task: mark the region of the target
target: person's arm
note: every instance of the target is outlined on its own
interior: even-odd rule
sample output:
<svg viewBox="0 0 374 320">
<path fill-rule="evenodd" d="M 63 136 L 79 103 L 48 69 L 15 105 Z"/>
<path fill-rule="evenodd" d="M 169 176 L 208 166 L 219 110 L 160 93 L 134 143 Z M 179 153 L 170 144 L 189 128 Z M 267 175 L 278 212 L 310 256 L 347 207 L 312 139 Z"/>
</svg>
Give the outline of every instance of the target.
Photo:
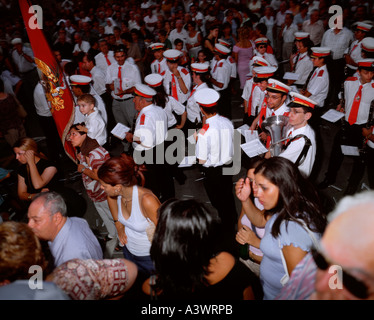
<svg viewBox="0 0 374 320">
<path fill-rule="evenodd" d="M 291 244 L 292 245 L 287 246 L 283 246 L 282 250 L 287 266 L 288 273 L 290 276 L 293 270 L 300 261 L 306 256 L 307 252 L 298 247 L 296 247 Z"/>
<path fill-rule="evenodd" d="M 157 215 L 157 211 L 161 204 L 157 197 L 154 194 L 150 193 L 145 193 L 142 198 L 141 201 L 141 205 L 143 213 L 144 216 L 152 221 L 156 227 L 158 220 Z"/>
<path fill-rule="evenodd" d="M 25 157 L 29 166 L 30 171 L 30 175 L 32 184 L 35 189 L 41 189 L 47 185 L 52 179 L 57 172 L 57 168 L 53 166 L 47 167 L 41 174 L 39 173 L 35 162 L 35 158 L 33 150 L 29 150 L 25 152 Z"/>
<path fill-rule="evenodd" d="M 29 201 L 31 201 L 36 194 L 32 194 L 27 192 L 27 186 L 23 177 L 19 175 L 18 176 L 18 180 L 17 193 L 20 200 Z"/>
<path fill-rule="evenodd" d="M 185 111 L 181 116 L 181 123 L 174 128 L 181 129 L 184 127 L 187 117 L 187 112 Z"/>
<path fill-rule="evenodd" d="M 258 227 L 265 227 L 267 221 L 264 215 L 264 211 L 259 210 L 253 203 L 250 198 L 251 190 L 249 178 L 245 178 L 245 180 L 241 177 L 236 184 L 235 188 L 235 192 L 237 197 L 242 203 L 242 208 L 250 221 L 252 222 L 252 224 Z"/>
<path fill-rule="evenodd" d="M 113 218 L 116 229 L 117 229 L 118 237 L 122 245 L 125 245 L 127 242 L 127 237 L 125 233 L 125 227 L 118 219 L 119 214 L 123 214 L 118 212 L 117 198 L 112 198 L 108 196 L 107 199 L 108 204 L 111 214 Z"/>
</svg>

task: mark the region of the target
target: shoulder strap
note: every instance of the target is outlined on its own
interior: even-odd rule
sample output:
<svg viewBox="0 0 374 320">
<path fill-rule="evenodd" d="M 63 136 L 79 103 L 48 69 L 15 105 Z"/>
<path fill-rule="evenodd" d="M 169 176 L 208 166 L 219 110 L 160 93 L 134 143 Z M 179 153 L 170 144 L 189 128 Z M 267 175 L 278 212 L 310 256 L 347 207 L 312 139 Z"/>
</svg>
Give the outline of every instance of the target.
<svg viewBox="0 0 374 320">
<path fill-rule="evenodd" d="M 311 141 L 306 135 L 302 134 L 299 134 L 294 137 L 290 139 L 289 143 L 286 145 L 284 150 L 286 150 L 291 143 L 295 140 L 302 138 L 306 139 L 305 140 L 305 144 L 302 150 L 295 163 L 297 165 L 295 166 L 299 166 L 305 161 L 306 157 L 307 154 L 311 145 Z"/>
</svg>

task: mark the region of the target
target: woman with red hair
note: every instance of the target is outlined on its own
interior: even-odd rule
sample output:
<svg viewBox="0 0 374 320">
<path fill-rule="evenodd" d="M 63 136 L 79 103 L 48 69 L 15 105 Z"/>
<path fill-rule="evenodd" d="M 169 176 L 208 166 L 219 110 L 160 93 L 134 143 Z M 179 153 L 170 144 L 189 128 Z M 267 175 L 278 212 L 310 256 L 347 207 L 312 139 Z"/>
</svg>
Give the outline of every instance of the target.
<svg viewBox="0 0 374 320">
<path fill-rule="evenodd" d="M 108 202 L 117 230 L 120 242 L 123 246 L 123 253 L 125 258 L 135 263 L 138 267 L 139 272 L 148 277 L 154 270 L 154 266 L 150 256 L 150 249 L 155 225 L 157 225 L 157 211 L 160 205 L 158 198 L 150 190 L 143 187 L 145 181 L 143 173 L 146 170 L 144 165 L 139 166 L 134 162 L 133 158 L 125 154 L 118 157 L 113 157 L 105 162 L 98 170 L 98 177 L 102 187 L 108 197 Z"/>
</svg>

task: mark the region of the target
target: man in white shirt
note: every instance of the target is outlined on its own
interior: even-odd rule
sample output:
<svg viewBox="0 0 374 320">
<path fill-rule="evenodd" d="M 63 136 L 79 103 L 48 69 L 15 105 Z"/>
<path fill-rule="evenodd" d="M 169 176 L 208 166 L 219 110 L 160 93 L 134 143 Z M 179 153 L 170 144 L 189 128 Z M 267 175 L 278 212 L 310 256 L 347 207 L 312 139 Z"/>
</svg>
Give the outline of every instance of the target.
<svg viewBox="0 0 374 320">
<path fill-rule="evenodd" d="M 111 93 L 113 99 L 112 108 L 114 117 L 117 123 L 121 123 L 130 128 L 132 127 L 133 121 L 136 114 L 133 98 L 134 89 L 136 84 L 142 84 L 140 72 L 136 65 L 133 64 L 126 61 L 127 55 L 127 49 L 123 46 L 118 46 L 114 53 L 114 56 L 117 62 L 108 66 L 106 77 L 106 82 L 107 88 Z M 130 145 L 127 141 L 123 141 L 124 147 L 124 152 L 129 152 Z"/>
<path fill-rule="evenodd" d="M 197 134 L 196 157 L 205 174 L 204 186 L 211 203 L 217 210 L 223 226 L 223 237 L 227 237 L 227 241 L 234 235 L 237 219 L 237 215 L 234 198 L 232 190 L 232 176 L 226 173 L 224 169 L 232 161 L 233 155 L 233 143 L 234 129 L 230 120 L 222 116 L 217 113 L 217 105 L 219 98 L 219 93 L 213 89 L 205 88 L 195 92 L 195 100 L 200 106 L 201 112 L 206 118 L 206 123 Z"/>
<path fill-rule="evenodd" d="M 356 26 L 354 31 L 355 41 L 353 41 L 349 48 L 347 48 L 344 54 L 345 61 L 347 66 L 347 72 L 346 76 L 352 76 L 356 72 L 357 68 L 357 61 L 362 59 L 361 52 L 361 43 L 363 39 L 367 36 L 372 27 L 372 25 L 361 22 L 358 22 Z"/>
<path fill-rule="evenodd" d="M 174 41 L 178 38 L 182 40 L 184 45 L 183 46 L 183 50 L 186 51 L 186 47 L 185 45 L 187 41 L 188 36 L 188 32 L 183 28 L 184 25 L 182 20 L 177 20 L 175 24 L 175 29 L 173 29 L 170 33 L 168 38 L 172 44 L 173 46 L 173 48 L 175 48 Z"/>
<path fill-rule="evenodd" d="M 33 95 L 34 89 L 39 80 L 36 65 L 34 62 L 34 55 L 32 50 L 30 47 L 23 45 L 21 38 L 14 38 L 11 42 L 14 48 L 11 54 L 13 61 L 15 65 L 18 70 L 20 77 L 22 81 L 22 86 L 20 89 L 22 93 L 18 97 L 21 103 L 29 114 L 35 114 L 35 110 L 33 104 Z"/>
<path fill-rule="evenodd" d="M 345 77 L 344 72 L 345 65 L 344 52 L 349 48 L 350 44 L 354 41 L 354 37 L 352 32 L 348 28 L 343 27 L 342 29 L 336 28 L 327 30 L 324 34 L 322 39 L 321 46 L 324 47 L 328 47 L 331 49 L 332 61 L 330 68 L 331 73 L 334 75 L 334 81 L 330 82 L 330 87 L 329 94 L 327 98 L 329 105 L 336 106 L 339 102 L 338 94 L 341 90 L 342 85 Z"/>
<path fill-rule="evenodd" d="M 145 163 L 147 170 L 145 174 L 146 187 L 150 189 L 162 202 L 175 196 L 174 184 L 171 170 L 167 170 L 170 168 L 166 163 L 167 159 L 163 157 L 160 162 L 160 155 L 165 155 L 164 144 L 167 134 L 167 126 L 168 122 L 166 112 L 160 107 L 153 104 L 153 96 L 156 95 L 156 91 L 147 85 L 139 83 L 135 85 L 134 91 L 135 97 L 133 97 L 135 108 L 138 113 L 135 124 L 135 128 L 133 133 L 130 132 L 126 133 L 126 140 L 133 145 L 134 152 L 133 155 L 135 161 L 138 165 Z"/>
<path fill-rule="evenodd" d="M 90 46 L 89 42 L 85 41 L 82 39 L 82 35 L 80 33 L 76 32 L 74 35 L 74 39 L 75 45 L 73 49 L 73 55 L 76 56 L 81 52 L 87 53 L 90 48 Z"/>
<path fill-rule="evenodd" d="M 109 47 L 106 40 L 103 38 L 99 40 L 99 48 L 101 52 L 96 55 L 95 58 L 96 66 L 106 72 L 109 66 L 112 64 L 116 63 L 116 60 L 115 60 L 113 51 L 109 50 Z"/>
<path fill-rule="evenodd" d="M 215 44 L 214 53 L 215 60 L 213 65 L 211 67 L 211 82 L 213 85 L 213 89 L 219 92 L 220 96 L 217 108 L 220 115 L 231 119 L 231 89 L 229 85 L 231 78 L 231 68 L 230 64 L 227 60 L 227 55 L 231 52 L 228 48 L 220 44 Z"/>
<path fill-rule="evenodd" d="M 285 23 L 283 27 L 282 28 L 282 41 L 283 39 L 282 48 L 282 58 L 283 60 L 290 59 L 291 53 L 292 55 L 292 50 L 294 46 L 295 34 L 297 31 L 297 27 L 293 22 L 293 17 L 292 13 L 287 13 L 285 19 Z M 284 72 L 286 72 L 290 71 L 290 67 L 288 63 L 284 63 Z"/>
<path fill-rule="evenodd" d="M 374 95 L 374 59 L 364 59 L 358 61 L 358 72 L 359 78 L 355 77 L 348 77 L 344 83 L 344 90 L 345 106 L 338 105 L 337 110 L 345 114 L 343 125 L 335 136 L 328 168 L 324 180 L 319 184 L 319 188 L 323 189 L 334 183 L 344 158 L 340 145 L 345 145 L 354 146 L 359 148 L 363 148 L 363 142 L 362 129 L 366 127 L 373 120 L 368 117 L 372 115 L 371 105 Z M 356 192 L 364 172 L 362 170 L 364 166 L 362 155 L 354 157 L 354 163 L 349 178 L 348 186 L 344 194 L 352 194 Z"/>
<path fill-rule="evenodd" d="M 68 217 L 66 205 L 62 197 L 58 194 L 54 192 L 45 192 L 40 194 L 34 198 L 28 210 L 28 225 L 39 239 L 47 240 L 56 267 L 71 259 L 103 259 L 103 253 L 100 244 L 89 226 L 86 220 L 76 217 Z"/>
<path fill-rule="evenodd" d="M 312 117 L 312 113 L 316 104 L 316 102 L 298 93 L 290 92 L 291 102 L 288 106 L 290 108 L 288 125 L 292 126 L 286 131 L 286 137 L 290 139 L 285 142 L 286 149 L 281 152 L 279 156 L 286 158 L 294 163 L 298 166 L 301 173 L 308 177 L 312 171 L 316 154 L 316 142 L 314 130 L 308 125 L 308 120 Z"/>
<path fill-rule="evenodd" d="M 310 19 L 303 22 L 302 31 L 310 34 L 310 38 L 315 46 L 319 46 L 322 40 L 325 31 L 324 28 L 322 20 L 319 19 L 319 11 L 317 10 L 313 10 L 310 15 Z"/>
</svg>

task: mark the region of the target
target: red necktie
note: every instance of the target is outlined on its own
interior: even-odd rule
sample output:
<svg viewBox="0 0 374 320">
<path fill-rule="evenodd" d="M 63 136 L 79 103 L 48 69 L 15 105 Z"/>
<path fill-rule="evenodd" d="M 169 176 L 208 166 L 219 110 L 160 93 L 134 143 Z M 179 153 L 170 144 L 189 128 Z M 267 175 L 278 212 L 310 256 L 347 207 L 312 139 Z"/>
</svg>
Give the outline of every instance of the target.
<svg viewBox="0 0 374 320">
<path fill-rule="evenodd" d="M 290 138 L 292 134 L 292 130 L 291 130 L 288 135 L 287 138 Z M 286 146 L 290 141 L 290 139 L 287 139 L 286 142 Z"/>
<path fill-rule="evenodd" d="M 106 61 L 109 67 L 111 64 L 111 63 L 109 59 L 108 60 L 108 56 L 106 53 L 105 57 Z"/>
<path fill-rule="evenodd" d="M 171 81 L 172 89 L 172 97 L 173 97 L 178 101 L 177 87 L 175 77 L 173 73 L 172 75 L 172 83 Z"/>
<path fill-rule="evenodd" d="M 356 122 L 358 113 L 359 107 L 361 101 L 362 87 L 363 87 L 361 84 L 354 98 L 354 101 L 353 101 L 351 110 L 349 116 L 348 121 L 350 125 L 354 124 Z"/>
<path fill-rule="evenodd" d="M 120 88 L 119 88 L 121 92 L 123 90 L 122 85 L 122 79 L 121 66 L 119 66 L 118 73 L 119 82 Z M 121 97 L 124 95 L 122 94 L 118 95 Z"/>
<path fill-rule="evenodd" d="M 158 63 L 158 74 L 162 73 L 161 72 L 160 67 L 160 63 Z"/>
</svg>

